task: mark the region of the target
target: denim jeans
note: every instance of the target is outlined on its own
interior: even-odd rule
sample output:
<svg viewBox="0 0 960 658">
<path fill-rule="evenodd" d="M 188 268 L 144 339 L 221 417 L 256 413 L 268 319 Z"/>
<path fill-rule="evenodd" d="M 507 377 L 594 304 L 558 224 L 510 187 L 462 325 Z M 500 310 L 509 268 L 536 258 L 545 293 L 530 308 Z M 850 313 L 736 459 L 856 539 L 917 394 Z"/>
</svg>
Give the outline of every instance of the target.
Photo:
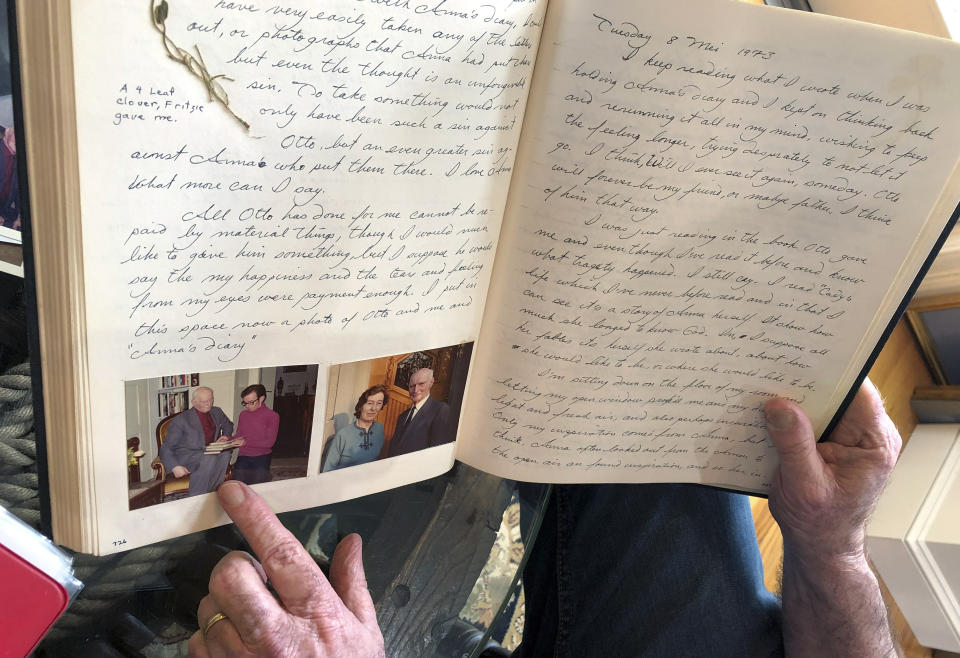
<svg viewBox="0 0 960 658">
<path fill-rule="evenodd" d="M 783 656 L 779 600 L 764 587 L 762 566 L 747 496 L 694 485 L 557 485 L 523 576 L 526 605 L 523 643 L 513 657 L 678 657 L 695 656 L 724 657 Z"/>
<path fill-rule="evenodd" d="M 272 458 L 272 453 L 268 453 L 264 455 L 254 456 L 239 456 L 234 465 L 233 478 L 250 485 L 271 481 L 270 466 Z"/>
</svg>

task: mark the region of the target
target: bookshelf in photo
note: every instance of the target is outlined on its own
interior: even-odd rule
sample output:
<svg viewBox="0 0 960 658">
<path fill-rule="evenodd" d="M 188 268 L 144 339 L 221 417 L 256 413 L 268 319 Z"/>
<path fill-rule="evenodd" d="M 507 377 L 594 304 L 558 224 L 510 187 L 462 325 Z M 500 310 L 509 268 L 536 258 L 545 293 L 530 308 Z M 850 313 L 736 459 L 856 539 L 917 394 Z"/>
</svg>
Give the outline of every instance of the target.
<svg viewBox="0 0 960 658">
<path fill-rule="evenodd" d="M 181 374 L 160 377 L 160 387 L 157 392 L 156 418 L 159 420 L 171 415 L 179 413 L 189 408 L 190 404 L 190 388 L 199 386 L 199 373 Z"/>
</svg>

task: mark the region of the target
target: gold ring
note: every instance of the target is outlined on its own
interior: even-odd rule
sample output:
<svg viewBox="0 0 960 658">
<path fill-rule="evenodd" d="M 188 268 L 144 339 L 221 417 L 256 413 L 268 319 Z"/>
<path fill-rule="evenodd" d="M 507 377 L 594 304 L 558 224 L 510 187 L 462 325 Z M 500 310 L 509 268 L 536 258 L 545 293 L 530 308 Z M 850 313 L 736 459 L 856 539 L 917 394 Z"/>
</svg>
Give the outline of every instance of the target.
<svg viewBox="0 0 960 658">
<path fill-rule="evenodd" d="M 217 612 L 217 613 L 211 616 L 205 623 L 202 630 L 202 634 L 205 638 L 209 632 L 212 627 L 219 622 L 223 620 L 228 620 L 229 618 L 221 612 Z"/>
</svg>

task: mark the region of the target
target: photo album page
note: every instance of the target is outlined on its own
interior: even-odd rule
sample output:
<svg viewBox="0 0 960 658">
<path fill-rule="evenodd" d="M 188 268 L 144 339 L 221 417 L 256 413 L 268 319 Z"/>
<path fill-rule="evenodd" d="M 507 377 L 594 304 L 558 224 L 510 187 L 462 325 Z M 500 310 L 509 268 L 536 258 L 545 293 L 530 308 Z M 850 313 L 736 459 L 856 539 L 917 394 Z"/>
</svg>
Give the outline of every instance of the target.
<svg viewBox="0 0 960 658">
<path fill-rule="evenodd" d="M 257 488 L 277 510 L 323 504 L 397 486 L 442 473 L 453 465 L 455 434 L 489 280 L 546 5 L 542 2 L 499 2 L 480 7 L 462 0 L 434 4 L 355 2 L 248 2 L 74 2 L 72 21 L 78 120 L 91 433 L 96 440 L 86 467 L 95 488 L 86 506 L 96 510 L 99 551 L 122 550 L 228 521 L 209 492 L 222 478 L 256 463 L 267 480 Z M 246 446 L 203 445 L 210 433 L 246 439 Z M 267 449 L 260 437 L 264 425 L 277 426 L 275 443 Z"/>
</svg>

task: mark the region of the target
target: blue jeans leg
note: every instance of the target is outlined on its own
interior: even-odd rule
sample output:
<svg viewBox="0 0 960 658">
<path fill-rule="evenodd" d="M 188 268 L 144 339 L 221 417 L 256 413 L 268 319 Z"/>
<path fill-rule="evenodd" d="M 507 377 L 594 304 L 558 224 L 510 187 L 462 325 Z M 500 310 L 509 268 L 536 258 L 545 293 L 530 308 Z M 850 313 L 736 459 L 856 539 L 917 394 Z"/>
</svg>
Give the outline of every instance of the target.
<svg viewBox="0 0 960 658">
<path fill-rule="evenodd" d="M 783 656 L 779 600 L 763 587 L 763 571 L 747 496 L 705 487 L 679 484 L 648 485 L 557 485 L 523 576 L 526 607 L 523 645 L 513 654 L 519 658 L 549 656 L 658 657 L 697 656 L 724 657 Z"/>
<path fill-rule="evenodd" d="M 233 478 L 250 485 L 271 481 L 270 466 L 272 457 L 272 453 L 268 453 L 264 455 L 254 456 L 238 456 L 234 465 Z"/>
</svg>

